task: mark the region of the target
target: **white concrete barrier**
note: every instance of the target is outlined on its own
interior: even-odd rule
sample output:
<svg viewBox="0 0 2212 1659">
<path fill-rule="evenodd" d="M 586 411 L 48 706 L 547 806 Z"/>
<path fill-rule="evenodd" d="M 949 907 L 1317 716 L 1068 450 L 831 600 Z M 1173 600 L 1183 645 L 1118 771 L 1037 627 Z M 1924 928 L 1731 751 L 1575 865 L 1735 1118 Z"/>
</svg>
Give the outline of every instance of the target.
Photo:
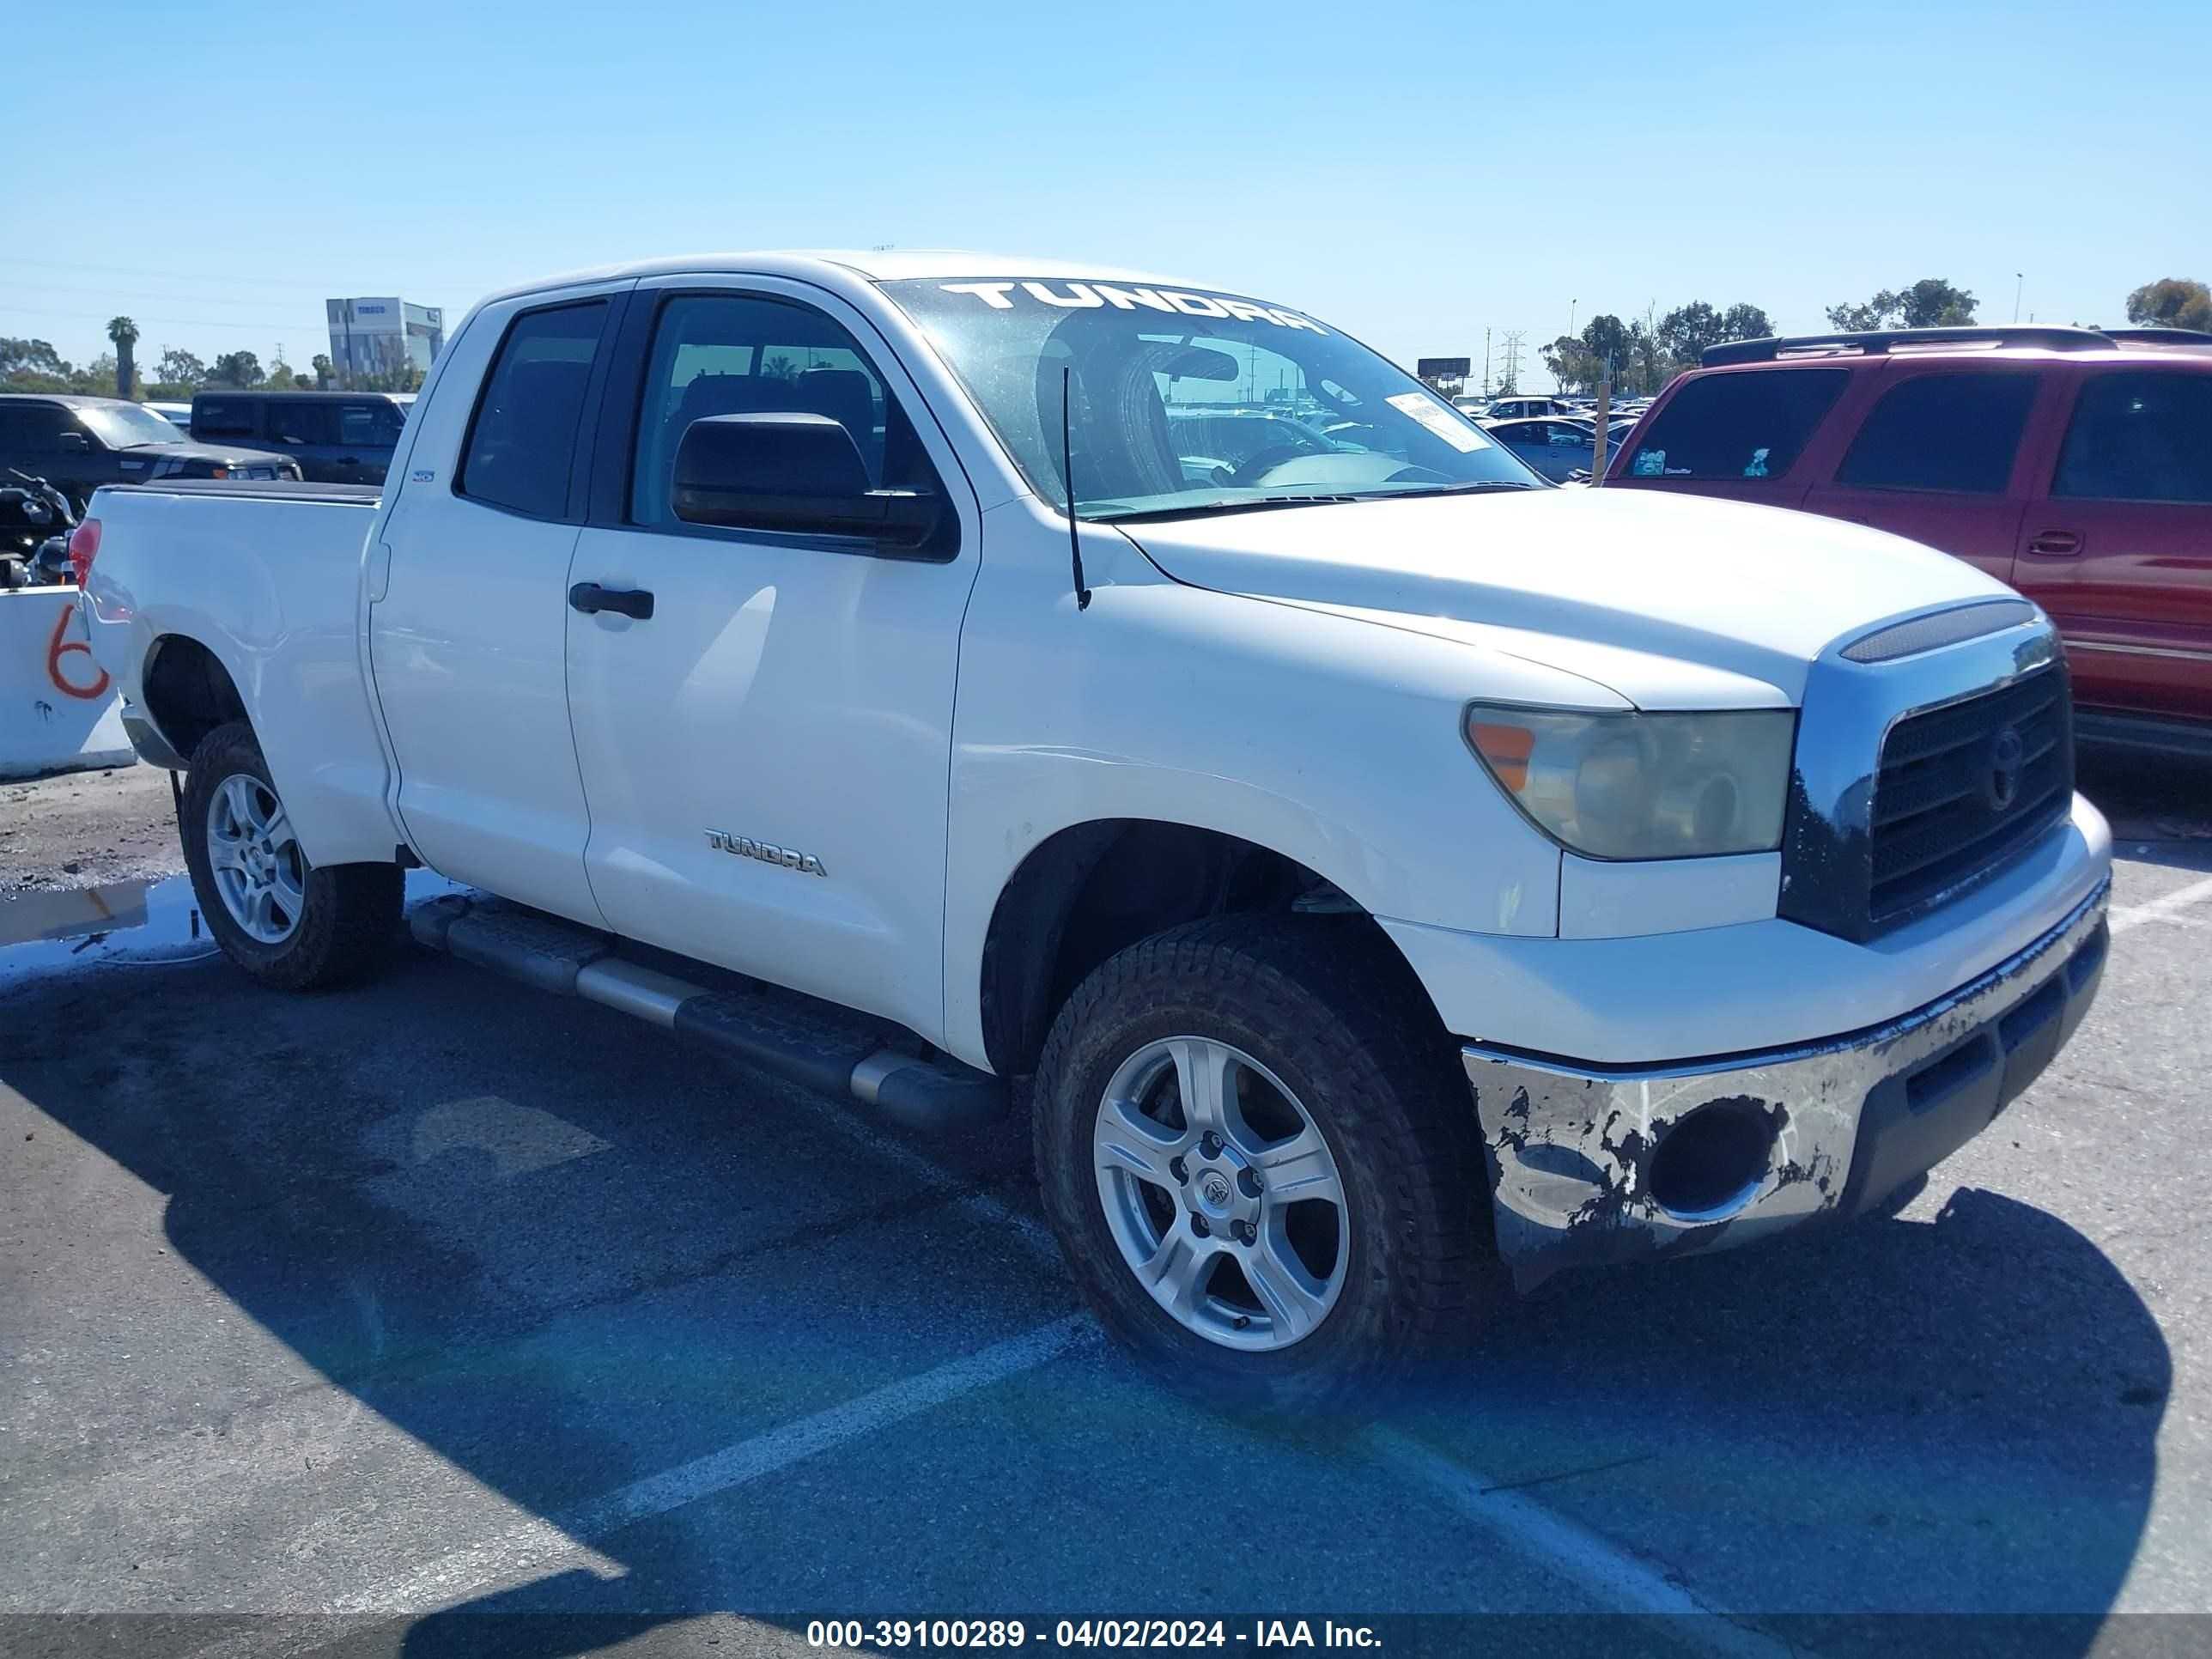
<svg viewBox="0 0 2212 1659">
<path fill-rule="evenodd" d="M 59 771 L 131 763 L 136 758 L 120 722 L 118 692 L 90 653 L 73 586 L 0 591 L 0 779 L 17 779 Z"/>
</svg>

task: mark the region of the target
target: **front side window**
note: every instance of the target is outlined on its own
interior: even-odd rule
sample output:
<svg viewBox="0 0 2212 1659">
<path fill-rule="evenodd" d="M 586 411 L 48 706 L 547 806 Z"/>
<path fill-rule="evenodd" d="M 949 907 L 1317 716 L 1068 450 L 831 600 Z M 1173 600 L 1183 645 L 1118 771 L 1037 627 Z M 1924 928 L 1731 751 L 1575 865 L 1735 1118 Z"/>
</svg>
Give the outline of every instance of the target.
<svg viewBox="0 0 2212 1659">
<path fill-rule="evenodd" d="M 270 440 L 290 446 L 328 443 L 331 440 L 330 406 L 316 401 L 277 398 L 270 400 L 267 433 Z"/>
<path fill-rule="evenodd" d="M 69 423 L 60 406 L 36 404 L 0 404 L 0 451 L 8 455 L 30 457 L 52 455 L 60 452 L 59 437 Z"/>
<path fill-rule="evenodd" d="M 513 323 L 485 381 L 463 458 L 458 488 L 466 496 L 532 516 L 559 517 L 565 509 L 586 392 L 609 309 L 605 301 L 595 301 L 521 313 Z"/>
<path fill-rule="evenodd" d="M 2145 501 L 2212 502 L 2212 374 L 2139 372 L 2094 375 L 2080 394 L 2052 485 L 2053 496 Z"/>
<path fill-rule="evenodd" d="M 826 416 L 845 428 L 861 459 L 871 488 L 938 489 L 936 477 L 908 419 L 854 337 L 826 314 L 800 303 L 755 295 L 679 295 L 666 301 L 658 320 L 641 400 L 630 488 L 631 522 L 651 526 L 677 522 L 671 503 L 677 453 L 685 431 L 694 421 L 723 415 L 799 413 Z"/>
<path fill-rule="evenodd" d="M 1869 415 L 1837 472 L 1838 483 L 1861 488 L 2000 494 L 2006 489 L 2038 380 L 2030 373 L 1974 373 L 1917 374 L 1885 393 Z"/>
<path fill-rule="evenodd" d="M 1103 281 L 926 280 L 884 282 L 881 289 L 924 331 L 968 392 L 1033 491 L 1056 505 L 1070 497 L 1062 466 L 1064 417 L 1078 517 L 1100 520 L 1484 487 L 1547 487 L 1440 395 L 1383 358 L 1299 313 L 1225 295 Z"/>
<path fill-rule="evenodd" d="M 1717 373 L 1685 382 L 1655 419 L 1639 429 L 1617 476 L 1696 479 L 1757 479 L 1779 477 L 1790 468 L 1842 391 L 1850 374 L 1841 368 L 1795 368 Z"/>
</svg>

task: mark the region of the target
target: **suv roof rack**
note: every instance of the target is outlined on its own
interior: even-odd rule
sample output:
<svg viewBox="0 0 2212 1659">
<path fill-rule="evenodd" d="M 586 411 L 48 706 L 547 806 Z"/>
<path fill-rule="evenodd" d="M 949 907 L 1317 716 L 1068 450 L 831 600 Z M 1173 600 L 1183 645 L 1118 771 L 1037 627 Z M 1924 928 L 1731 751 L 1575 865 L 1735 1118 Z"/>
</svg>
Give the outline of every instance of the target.
<svg viewBox="0 0 2212 1659">
<path fill-rule="evenodd" d="M 2132 344 L 2162 344 L 2212 349 L 2212 331 L 2172 326 L 2132 326 L 2102 330 L 2106 337 L 2116 342 Z"/>
<path fill-rule="evenodd" d="M 1853 331 L 1733 342 L 1706 347 L 1701 354 L 1701 366 L 1709 367 L 1771 361 L 1785 357 L 1873 355 L 1903 349 L 1949 345 L 1967 345 L 1992 349 L 2002 347 L 2038 347 L 2057 350 L 2088 350 L 2111 348 L 2114 337 L 2092 329 L 2069 326 L 2014 325 L 1920 328 Z"/>
</svg>

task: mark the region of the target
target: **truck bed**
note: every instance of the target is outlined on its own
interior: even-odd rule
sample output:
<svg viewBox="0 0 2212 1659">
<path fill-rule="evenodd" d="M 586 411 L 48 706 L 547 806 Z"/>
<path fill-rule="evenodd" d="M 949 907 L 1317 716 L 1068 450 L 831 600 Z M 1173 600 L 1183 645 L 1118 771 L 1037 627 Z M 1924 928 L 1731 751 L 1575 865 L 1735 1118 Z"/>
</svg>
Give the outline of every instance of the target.
<svg viewBox="0 0 2212 1659">
<path fill-rule="evenodd" d="M 114 495 L 211 495 L 229 499 L 269 499 L 295 502 L 358 506 L 374 508 L 381 501 L 383 486 L 309 483 L 290 480 L 270 481 L 237 481 L 207 479 L 179 479 L 131 484 L 103 485 L 103 493 Z"/>
</svg>

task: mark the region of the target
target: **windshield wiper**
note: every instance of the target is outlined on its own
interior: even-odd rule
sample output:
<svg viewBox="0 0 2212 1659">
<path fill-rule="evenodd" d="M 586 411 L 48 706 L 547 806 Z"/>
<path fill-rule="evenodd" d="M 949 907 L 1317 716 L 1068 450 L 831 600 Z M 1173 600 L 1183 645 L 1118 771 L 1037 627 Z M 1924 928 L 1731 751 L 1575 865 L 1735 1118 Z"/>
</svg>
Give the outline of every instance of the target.
<svg viewBox="0 0 2212 1659">
<path fill-rule="evenodd" d="M 1532 483 L 1510 480 L 1482 480 L 1448 485 L 1423 485 L 1360 497 L 1366 500 L 1399 499 L 1409 496 L 1432 496 L 1480 493 L 1494 490 L 1524 490 L 1538 488 Z"/>
<path fill-rule="evenodd" d="M 1288 507 L 1349 502 L 1371 497 L 1341 494 L 1305 495 L 1225 499 L 1183 506 L 1090 515 L 1087 521 L 1113 523 L 1145 522 L 1206 514 L 1266 510 Z"/>
</svg>

